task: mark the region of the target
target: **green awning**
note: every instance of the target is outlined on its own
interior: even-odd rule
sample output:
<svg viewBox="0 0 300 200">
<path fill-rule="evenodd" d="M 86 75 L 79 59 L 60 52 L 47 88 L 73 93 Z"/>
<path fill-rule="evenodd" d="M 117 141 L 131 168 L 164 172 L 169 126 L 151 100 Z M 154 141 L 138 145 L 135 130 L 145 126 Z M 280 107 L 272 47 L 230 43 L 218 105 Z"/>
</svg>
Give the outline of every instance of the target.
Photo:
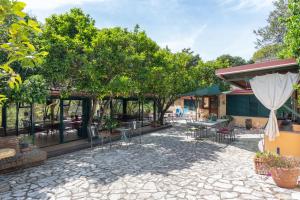
<svg viewBox="0 0 300 200">
<path fill-rule="evenodd" d="M 181 95 L 184 96 L 209 96 L 218 95 L 222 93 L 220 90 L 219 86 L 215 85 L 212 86 L 207 88 L 200 88 L 188 93 Z"/>
</svg>

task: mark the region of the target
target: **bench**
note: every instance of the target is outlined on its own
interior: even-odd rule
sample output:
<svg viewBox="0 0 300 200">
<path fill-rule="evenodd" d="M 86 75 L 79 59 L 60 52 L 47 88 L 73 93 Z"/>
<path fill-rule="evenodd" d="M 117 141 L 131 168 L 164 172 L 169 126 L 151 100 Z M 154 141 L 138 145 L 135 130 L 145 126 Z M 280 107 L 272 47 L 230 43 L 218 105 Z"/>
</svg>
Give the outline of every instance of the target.
<svg viewBox="0 0 300 200">
<path fill-rule="evenodd" d="M 24 151 L 19 147 L 19 139 L 15 136 L 12 136 L 8 137 L 1 137 L 0 140 L 0 174 L 9 172 L 34 166 L 41 164 L 47 159 L 47 153 L 33 146 Z"/>
</svg>

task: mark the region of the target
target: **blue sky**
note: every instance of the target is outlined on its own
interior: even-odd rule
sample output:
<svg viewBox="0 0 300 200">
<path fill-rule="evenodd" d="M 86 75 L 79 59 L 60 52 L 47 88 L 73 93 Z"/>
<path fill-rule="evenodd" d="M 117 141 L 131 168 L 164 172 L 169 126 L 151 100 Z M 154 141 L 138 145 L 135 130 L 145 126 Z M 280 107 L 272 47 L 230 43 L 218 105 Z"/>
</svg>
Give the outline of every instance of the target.
<svg viewBox="0 0 300 200">
<path fill-rule="evenodd" d="M 21 0 L 27 3 L 27 11 L 36 16 L 41 22 L 47 17 L 54 13 L 58 14 L 67 11 L 73 7 L 79 7 L 92 16 L 96 21 L 96 25 L 98 28 L 119 26 L 131 29 L 137 24 L 154 40 L 162 47 L 168 46 L 173 52 L 190 47 L 193 51 L 199 54 L 205 60 L 211 60 L 223 54 L 229 54 L 249 59 L 255 50 L 255 37 L 253 30 L 266 25 L 266 19 L 269 13 L 273 9 L 272 0 Z"/>
</svg>

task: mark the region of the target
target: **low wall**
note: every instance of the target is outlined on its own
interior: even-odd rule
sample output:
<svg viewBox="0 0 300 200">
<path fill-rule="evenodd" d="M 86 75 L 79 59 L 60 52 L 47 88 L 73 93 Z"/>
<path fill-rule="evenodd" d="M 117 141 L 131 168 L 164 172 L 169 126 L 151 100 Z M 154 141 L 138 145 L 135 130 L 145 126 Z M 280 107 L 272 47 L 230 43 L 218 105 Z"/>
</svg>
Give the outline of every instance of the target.
<svg viewBox="0 0 300 200">
<path fill-rule="evenodd" d="M 281 155 L 290 156 L 300 157 L 300 132 L 294 132 L 284 131 L 280 131 L 280 135 L 273 141 L 269 141 L 268 137 L 266 135 L 265 138 L 265 149 L 266 151 L 270 151 L 276 153 L 278 148 L 278 151 L 279 149 Z"/>
<path fill-rule="evenodd" d="M 258 128 L 256 127 L 260 126 L 260 128 L 265 126 L 268 120 L 268 118 L 260 117 L 255 117 L 239 116 L 232 116 L 234 119 L 235 125 L 239 127 L 245 127 L 245 120 L 248 119 L 252 119 L 252 125 L 254 128 Z"/>
</svg>

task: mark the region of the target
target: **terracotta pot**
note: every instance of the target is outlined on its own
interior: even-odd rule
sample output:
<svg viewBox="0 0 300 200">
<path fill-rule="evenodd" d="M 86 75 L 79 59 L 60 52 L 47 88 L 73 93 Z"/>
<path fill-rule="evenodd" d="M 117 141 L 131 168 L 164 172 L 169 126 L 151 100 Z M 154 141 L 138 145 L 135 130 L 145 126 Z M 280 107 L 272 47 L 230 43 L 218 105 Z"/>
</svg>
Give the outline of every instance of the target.
<svg viewBox="0 0 300 200">
<path fill-rule="evenodd" d="M 298 177 L 300 173 L 300 168 L 290 168 L 292 169 L 284 168 L 271 168 L 270 171 L 273 179 L 277 186 L 290 189 L 294 188 L 298 185 L 297 184 Z"/>
<path fill-rule="evenodd" d="M 254 162 L 255 170 L 256 173 L 261 175 L 265 175 L 269 174 L 269 168 L 264 160 L 260 158 L 254 158 Z"/>
</svg>

